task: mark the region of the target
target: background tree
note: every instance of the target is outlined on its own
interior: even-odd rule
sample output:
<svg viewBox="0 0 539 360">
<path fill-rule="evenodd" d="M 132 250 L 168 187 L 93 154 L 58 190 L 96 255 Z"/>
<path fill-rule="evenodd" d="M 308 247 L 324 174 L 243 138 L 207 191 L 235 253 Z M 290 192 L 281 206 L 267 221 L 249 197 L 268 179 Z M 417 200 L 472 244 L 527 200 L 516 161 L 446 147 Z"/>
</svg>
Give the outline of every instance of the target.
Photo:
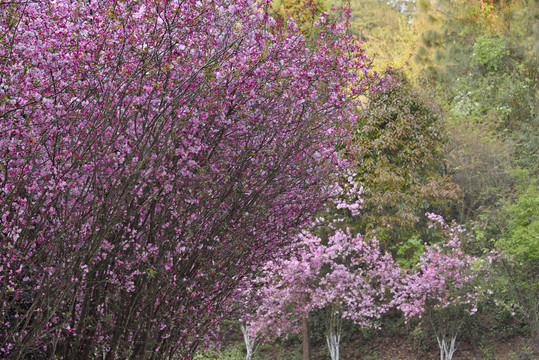
<svg viewBox="0 0 539 360">
<path fill-rule="evenodd" d="M 355 219 L 353 223 L 360 233 L 375 234 L 383 244 L 395 244 L 421 232 L 421 214 L 430 209 L 443 209 L 448 202 L 457 198 L 458 188 L 452 182 L 444 161 L 442 150 L 445 142 L 443 130 L 442 111 L 426 93 L 412 85 L 402 73 L 390 72 L 393 81 L 397 84 L 372 97 L 365 108 L 360 111 L 358 125 L 355 131 L 351 155 L 355 158 L 355 179 L 363 187 L 361 216 Z"/>
<path fill-rule="evenodd" d="M 506 231 L 496 243 L 496 248 L 507 256 L 501 258 L 498 263 L 498 269 L 503 275 L 497 278 L 500 282 L 494 287 L 498 298 L 514 315 L 528 327 L 533 340 L 539 339 L 539 258 L 539 244 L 537 240 L 539 233 L 539 190 L 537 177 L 529 178 L 528 172 L 524 172 L 519 175 L 524 178 L 528 177 L 517 189 L 515 201 L 507 201 L 502 207 L 502 213 L 507 220 Z"/>
<path fill-rule="evenodd" d="M 350 21 L 351 25 L 350 30 L 354 37 L 363 41 L 366 48 L 366 52 L 369 57 L 373 59 L 373 64 L 376 70 L 383 71 L 389 66 L 399 68 L 405 66 L 407 61 L 409 61 L 412 54 L 419 39 L 419 35 L 415 29 L 414 24 L 410 22 L 412 13 L 407 12 L 413 8 L 412 6 L 405 6 L 405 1 L 391 2 L 375 0 L 351 0 L 351 17 Z"/>
<path fill-rule="evenodd" d="M 519 258 L 517 248 L 531 250 L 528 239 L 533 236 L 533 215 L 516 226 L 517 208 L 528 214 L 533 207 L 526 191 L 537 177 L 537 108 L 538 61 L 536 24 L 539 17 L 537 1 L 490 1 L 476 2 L 441 1 L 420 7 L 417 19 L 424 18 L 424 50 L 418 51 L 418 56 L 430 61 L 435 71 L 431 72 L 430 79 L 436 81 L 439 99 L 447 109 L 446 119 L 449 139 L 448 167 L 453 174 L 453 179 L 461 188 L 463 196 L 451 213 L 477 234 L 472 245 L 476 254 L 495 248 L 511 256 L 500 261 L 496 278 L 500 282 L 494 293 L 500 294 L 506 307 L 496 307 L 487 301 L 482 304 L 492 315 L 490 328 L 511 329 L 513 336 L 520 330 L 520 324 L 527 324 L 523 333 L 534 343 L 534 329 L 528 325 L 537 307 L 535 302 L 538 280 L 528 272 L 533 271 L 528 258 Z M 491 331 L 483 326 L 483 342 L 498 335 L 499 331 Z M 521 312 L 522 306 L 532 312 Z"/>
<path fill-rule="evenodd" d="M 271 2 L 271 5 L 276 15 L 286 21 L 291 18 L 297 23 L 301 31 L 306 35 L 310 37 L 314 34 L 315 29 L 314 24 L 318 19 L 321 13 L 329 10 L 329 8 L 324 0 L 276 0 Z"/>
</svg>

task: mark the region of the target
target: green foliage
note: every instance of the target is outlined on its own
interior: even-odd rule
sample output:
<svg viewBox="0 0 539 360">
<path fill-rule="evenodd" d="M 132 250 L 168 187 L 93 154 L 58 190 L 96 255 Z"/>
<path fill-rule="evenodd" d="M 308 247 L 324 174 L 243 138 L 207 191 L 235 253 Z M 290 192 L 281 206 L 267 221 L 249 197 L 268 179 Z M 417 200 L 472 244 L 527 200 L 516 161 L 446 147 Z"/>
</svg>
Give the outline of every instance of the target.
<svg viewBox="0 0 539 360">
<path fill-rule="evenodd" d="M 499 200 L 510 193 L 514 181 L 511 175 L 511 147 L 496 131 L 496 122 L 490 124 L 485 118 L 483 123 L 473 121 L 471 116 L 462 116 L 452 115 L 447 118 L 447 125 L 449 137 L 447 160 L 449 171 L 452 175 L 452 180 L 458 185 L 462 192 L 458 203 L 454 204 L 453 217 L 458 219 L 459 223 L 464 223 L 478 218 L 481 213 L 493 211 L 497 206 Z"/>
<path fill-rule="evenodd" d="M 500 132 L 516 130 L 524 124 L 530 121 L 537 111 L 535 107 L 536 101 L 530 92 L 531 80 L 518 77 L 518 71 L 508 73 L 489 73 L 484 75 L 476 74 L 469 76 L 456 78 L 452 85 L 452 97 L 450 101 L 450 111 L 453 116 L 468 117 L 468 122 L 483 123 L 490 130 L 494 129 Z"/>
<path fill-rule="evenodd" d="M 360 115 L 354 147 L 358 161 L 356 178 L 364 188 L 362 216 L 354 225 L 359 232 L 366 234 L 374 234 L 383 242 L 394 244 L 403 241 L 424 228 L 420 222 L 425 212 L 442 209 L 448 200 L 457 198 L 458 191 L 445 170 L 442 151 L 444 140 L 441 110 L 433 99 L 410 83 L 402 73 L 394 72 L 391 77 L 401 85 L 396 86 L 372 99 Z"/>
<path fill-rule="evenodd" d="M 515 257 L 518 261 L 528 263 L 539 269 L 539 178 L 534 178 L 528 184 L 522 185 L 517 189 L 518 193 L 514 203 L 505 205 L 503 211 L 508 218 L 507 233 L 497 244 L 498 248 Z"/>
<path fill-rule="evenodd" d="M 430 79 L 444 83 L 459 74 L 462 62 L 473 45 L 474 31 L 465 25 L 475 23 L 473 12 L 478 8 L 478 3 L 467 1 L 458 1 L 440 0 L 436 1 L 420 0 L 418 6 L 418 10 L 414 17 L 414 25 L 420 35 L 419 47 L 414 52 L 414 58 L 415 66 L 421 69 L 421 73 Z M 464 61 L 469 64 L 469 58 Z"/>
<path fill-rule="evenodd" d="M 536 22 L 533 28 L 533 31 L 535 35 L 534 47 L 534 51 L 538 54 L 539 54 L 539 22 Z"/>
<path fill-rule="evenodd" d="M 473 47 L 473 53 L 471 57 L 471 66 L 481 66 L 485 67 L 489 70 L 497 70 L 500 66 L 504 56 L 508 55 L 508 52 L 504 43 L 501 39 L 485 36 L 481 36 L 476 41 Z"/>
<path fill-rule="evenodd" d="M 390 66 L 398 68 L 405 66 L 413 50 L 418 34 L 414 32 L 414 27 L 409 22 L 409 18 L 397 10 L 398 5 L 402 6 L 403 1 L 395 2 L 391 7 L 391 2 L 375 0 L 351 0 L 351 32 L 354 37 L 363 41 L 368 56 L 374 59 L 374 67 L 378 70 L 383 70 Z"/>
<path fill-rule="evenodd" d="M 528 122 L 521 124 L 519 131 L 513 134 L 512 138 L 515 143 L 515 147 L 514 156 L 516 165 L 530 170 L 531 173 L 536 174 L 539 172 L 539 113 Z"/>
<path fill-rule="evenodd" d="M 399 256 L 397 260 L 398 263 L 405 268 L 410 268 L 419 261 L 420 256 L 424 253 L 425 249 L 424 241 L 417 234 L 412 236 L 399 245 L 397 252 Z"/>
<path fill-rule="evenodd" d="M 428 330 L 428 326 L 425 326 L 421 323 L 413 328 L 410 335 L 412 339 L 415 350 L 419 353 L 424 353 L 429 351 L 432 346 L 432 336 Z"/>
<path fill-rule="evenodd" d="M 525 226 L 520 226 L 511 230 L 510 237 L 500 240 L 500 246 L 517 258 L 529 259 L 536 262 L 539 258 L 539 220 L 535 219 Z"/>
<path fill-rule="evenodd" d="M 437 64 L 439 79 L 438 89 L 448 109 L 447 123 L 450 141 L 448 145 L 449 149 L 448 162 L 454 180 L 460 187 L 463 193 L 459 207 L 454 208 L 460 222 L 473 221 L 480 222 L 483 229 L 495 237 L 503 230 L 499 225 L 503 220 L 497 204 L 502 199 L 510 196 L 516 181 L 510 174 L 514 165 L 523 166 L 536 174 L 539 161 L 539 124 L 537 91 L 539 62 L 532 45 L 534 38 L 532 29 L 538 9 L 534 2 L 507 2 L 492 6 L 485 2 L 484 7 L 477 7 L 478 3 L 465 5 L 455 2 L 452 7 L 446 7 L 448 13 L 440 17 L 441 23 L 436 31 L 445 34 L 440 48 L 444 53 L 444 61 Z M 461 50 L 452 52 L 453 47 Z"/>
<path fill-rule="evenodd" d="M 314 0 L 314 6 L 309 6 L 309 3 L 313 3 L 313 1 L 303 0 L 272 0 L 272 6 L 277 16 L 285 20 L 292 18 L 294 19 L 303 33 L 310 36 L 312 33 L 313 24 L 318 18 L 321 13 L 327 11 L 328 8 L 324 0 Z"/>
<path fill-rule="evenodd" d="M 243 349 L 243 344 L 239 343 L 238 344 L 230 346 L 226 348 L 221 352 L 215 349 L 210 349 L 202 353 L 196 354 L 193 360 L 239 360 L 244 359 L 245 355 Z"/>
<path fill-rule="evenodd" d="M 519 182 L 514 199 L 509 198 L 500 202 L 500 218 L 504 220 L 498 224 L 502 229 L 495 242 L 496 247 L 504 256 L 497 263 L 497 272 L 492 281 L 493 291 L 499 304 L 514 317 L 527 326 L 527 330 L 535 340 L 539 340 L 539 187 L 539 177 L 531 176 L 529 170 L 519 170 L 516 174 L 516 178 Z"/>
<path fill-rule="evenodd" d="M 283 352 L 278 355 L 277 360 L 302 360 L 303 358 L 301 352 Z"/>
<path fill-rule="evenodd" d="M 511 314 L 511 317 L 517 319 L 521 324 L 525 325 L 525 333 L 535 341 L 539 341 L 539 287 L 538 266 L 531 263 L 520 263 L 512 259 L 504 259 L 498 266 L 499 275 L 496 282 L 492 284 L 495 289 L 494 293 L 499 304 L 504 309 Z"/>
</svg>

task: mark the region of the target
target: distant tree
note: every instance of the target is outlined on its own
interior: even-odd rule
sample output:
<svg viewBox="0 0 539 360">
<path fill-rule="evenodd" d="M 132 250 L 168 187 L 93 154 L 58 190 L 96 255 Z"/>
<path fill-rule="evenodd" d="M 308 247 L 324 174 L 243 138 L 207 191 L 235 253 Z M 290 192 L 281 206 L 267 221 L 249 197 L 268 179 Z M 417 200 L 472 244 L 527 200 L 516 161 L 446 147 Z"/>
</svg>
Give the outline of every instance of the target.
<svg viewBox="0 0 539 360">
<path fill-rule="evenodd" d="M 423 91 L 413 86 L 402 72 L 390 72 L 393 80 L 396 84 L 371 98 L 365 108 L 361 110 L 350 153 L 355 160 L 354 177 L 363 188 L 361 216 L 356 218 L 352 223 L 360 233 L 375 234 L 383 245 L 398 243 L 421 231 L 421 220 L 425 211 L 443 208 L 448 202 L 456 199 L 459 193 L 458 188 L 452 181 L 445 164 L 442 150 L 445 142 L 441 110 L 434 100 Z"/>
<path fill-rule="evenodd" d="M 407 15 L 398 10 L 399 4 L 392 4 L 385 1 L 373 0 L 351 0 L 351 6 L 350 29 L 353 36 L 363 41 L 366 49 L 366 53 L 373 59 L 373 64 L 376 69 L 381 71 L 385 69 L 389 66 L 398 67 L 403 67 L 410 58 L 413 51 L 418 40 L 418 36 L 412 24 L 409 23 L 410 19 Z"/>
<path fill-rule="evenodd" d="M 503 276 L 498 278 L 500 282 L 496 288 L 496 295 L 506 307 L 510 308 L 516 318 L 526 324 L 533 340 L 537 345 L 539 338 L 539 196 L 539 178 L 530 176 L 529 171 L 524 171 L 519 175 L 526 178 L 517 189 L 516 198 L 512 201 L 506 201 L 502 208 L 502 216 L 506 222 L 504 232 L 496 242 L 496 248 L 505 255 L 498 263 L 498 268 Z"/>
<path fill-rule="evenodd" d="M 273 10 L 277 16 L 282 18 L 285 21 L 291 18 L 297 23 L 301 31 L 306 35 L 313 35 L 315 30 L 314 24 L 321 13 L 328 10 L 328 8 L 324 0 L 274 0 L 272 3 Z"/>
<path fill-rule="evenodd" d="M 504 2 L 488 1 L 440 1 L 419 1 L 419 11 L 413 22 L 420 27 L 422 42 L 416 54 L 417 65 L 424 69 L 430 81 L 436 81 L 440 101 L 446 104 L 446 120 L 449 136 L 448 168 L 454 173 L 453 181 L 463 190 L 463 197 L 454 214 L 462 222 L 475 221 L 481 216 L 485 217 L 496 212 L 497 203 L 512 193 L 515 182 L 511 175 L 512 166 L 516 164 L 537 173 L 539 104 L 536 90 L 539 83 L 539 58 L 534 48 L 537 37 L 533 30 L 539 5 L 535 2 L 509 1 Z"/>
</svg>

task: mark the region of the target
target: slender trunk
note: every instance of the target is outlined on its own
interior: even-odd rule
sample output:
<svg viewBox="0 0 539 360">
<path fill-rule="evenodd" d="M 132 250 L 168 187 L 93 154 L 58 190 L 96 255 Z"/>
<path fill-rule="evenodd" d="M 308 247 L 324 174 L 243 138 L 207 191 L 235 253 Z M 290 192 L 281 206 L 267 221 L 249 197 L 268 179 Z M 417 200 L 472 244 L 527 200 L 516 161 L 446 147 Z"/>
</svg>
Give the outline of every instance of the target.
<svg viewBox="0 0 539 360">
<path fill-rule="evenodd" d="M 243 325 L 243 323 L 240 327 L 243 335 L 246 348 L 246 360 L 251 360 L 253 357 L 256 350 L 257 346 L 256 342 L 257 340 L 256 336 L 251 336 L 249 333 L 249 329 L 248 325 Z"/>
<path fill-rule="evenodd" d="M 341 330 L 342 320 L 341 313 L 337 311 L 334 306 L 330 306 L 327 310 L 326 317 L 326 339 L 330 355 L 331 360 L 339 360 L 340 356 L 339 351 L 339 346 L 341 335 Z"/>
<path fill-rule="evenodd" d="M 452 360 L 454 354 L 456 350 L 456 336 L 453 336 L 450 341 L 444 336 L 442 337 L 436 336 L 439 347 L 440 353 L 440 360 Z"/>
<path fill-rule="evenodd" d="M 303 356 L 303 360 L 311 360 L 311 353 L 310 334 L 309 321 L 308 314 L 304 314 L 302 318 L 302 342 Z"/>
<path fill-rule="evenodd" d="M 326 338 L 331 360 L 339 360 L 340 356 L 339 351 L 340 335 L 341 337 L 340 333 L 335 333 L 331 332 L 327 334 L 326 333 Z"/>
</svg>

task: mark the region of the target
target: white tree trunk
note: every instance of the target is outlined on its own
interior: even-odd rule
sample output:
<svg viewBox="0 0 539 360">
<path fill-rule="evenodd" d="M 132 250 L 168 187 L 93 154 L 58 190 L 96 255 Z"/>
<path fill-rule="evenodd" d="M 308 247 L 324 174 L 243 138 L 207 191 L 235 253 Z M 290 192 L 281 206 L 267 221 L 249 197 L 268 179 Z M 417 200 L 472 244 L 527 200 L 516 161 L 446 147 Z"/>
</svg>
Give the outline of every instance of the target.
<svg viewBox="0 0 539 360">
<path fill-rule="evenodd" d="M 438 335 L 436 338 L 439 346 L 440 352 L 440 360 L 452 360 L 453 355 L 456 350 L 455 341 L 456 343 L 456 335 L 451 338 L 451 341 L 444 336 L 440 338 Z"/>
<path fill-rule="evenodd" d="M 243 325 L 243 323 L 240 327 L 243 334 L 245 344 L 246 348 L 246 360 L 251 360 L 253 357 L 255 352 L 258 345 L 256 342 L 258 337 L 254 336 L 254 337 L 249 334 L 249 329 L 248 325 Z"/>
<path fill-rule="evenodd" d="M 341 337 L 341 328 L 342 320 L 341 313 L 337 310 L 335 306 L 331 306 L 327 309 L 326 316 L 326 339 L 328 347 L 330 354 L 331 360 L 339 360 L 340 355 L 339 352 L 339 345 Z"/>
<path fill-rule="evenodd" d="M 334 333 L 331 328 L 330 331 L 327 335 L 326 333 L 326 338 L 330 354 L 331 360 L 339 360 L 339 346 L 341 335 L 340 333 Z"/>
</svg>

